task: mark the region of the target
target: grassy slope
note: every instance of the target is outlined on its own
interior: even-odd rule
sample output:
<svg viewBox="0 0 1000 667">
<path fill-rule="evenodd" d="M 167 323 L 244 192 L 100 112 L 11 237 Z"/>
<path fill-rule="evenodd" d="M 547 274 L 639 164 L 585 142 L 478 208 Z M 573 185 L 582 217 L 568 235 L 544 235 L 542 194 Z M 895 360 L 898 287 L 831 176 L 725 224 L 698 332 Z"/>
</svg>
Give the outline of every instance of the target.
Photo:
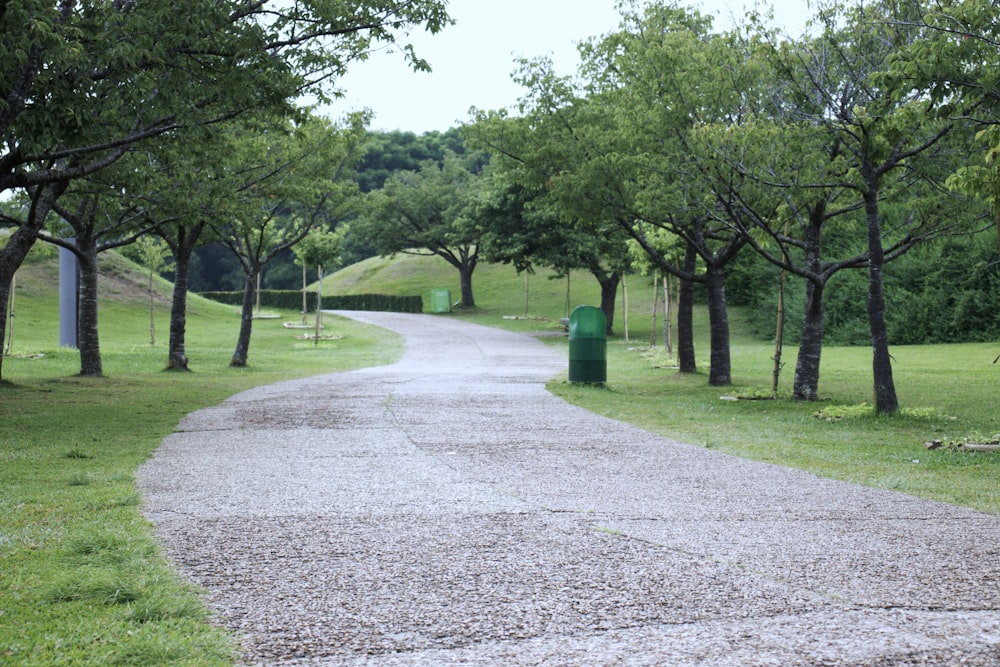
<svg viewBox="0 0 1000 667">
<path fill-rule="evenodd" d="M 455 315 L 476 320 L 482 323 L 524 330 L 548 329 L 561 330 L 560 318 L 566 317 L 567 280 L 554 278 L 544 271 L 526 277 L 507 265 L 480 264 L 474 273 L 473 286 L 477 307 L 473 312 L 456 311 Z M 390 260 L 372 258 L 338 271 L 324 279 L 324 294 L 345 294 L 378 293 L 424 296 L 424 310 L 429 313 L 431 289 L 450 288 L 454 302 L 458 300 L 460 288 L 457 270 L 438 257 L 400 255 Z M 651 279 L 632 277 L 630 284 L 630 330 L 633 340 L 648 340 L 652 305 Z M 580 305 L 600 305 L 600 289 L 594 278 L 584 272 L 574 272 L 569 279 L 570 308 Z M 616 331 L 623 331 L 620 311 L 616 317 Z M 505 317 L 522 317 L 543 319 L 504 320 Z"/>
</svg>

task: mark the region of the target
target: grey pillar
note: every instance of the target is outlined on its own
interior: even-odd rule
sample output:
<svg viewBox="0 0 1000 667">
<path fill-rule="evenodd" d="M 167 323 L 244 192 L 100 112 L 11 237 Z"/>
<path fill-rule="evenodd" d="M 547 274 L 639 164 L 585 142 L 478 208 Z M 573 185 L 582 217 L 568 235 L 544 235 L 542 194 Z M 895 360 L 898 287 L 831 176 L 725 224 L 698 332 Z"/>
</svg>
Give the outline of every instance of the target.
<svg viewBox="0 0 1000 667">
<path fill-rule="evenodd" d="M 60 347 L 78 348 L 78 305 L 79 283 L 79 269 L 77 257 L 74 253 L 60 246 L 59 251 L 59 306 L 60 314 L 59 341 Z M 65 239 L 71 242 L 75 239 Z"/>
</svg>

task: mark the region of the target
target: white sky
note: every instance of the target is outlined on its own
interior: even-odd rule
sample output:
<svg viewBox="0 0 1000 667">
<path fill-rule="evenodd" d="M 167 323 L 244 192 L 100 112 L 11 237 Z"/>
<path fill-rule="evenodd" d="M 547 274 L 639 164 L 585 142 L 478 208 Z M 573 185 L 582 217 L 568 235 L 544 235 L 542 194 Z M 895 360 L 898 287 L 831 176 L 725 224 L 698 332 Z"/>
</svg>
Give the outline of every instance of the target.
<svg viewBox="0 0 1000 667">
<path fill-rule="evenodd" d="M 430 62 L 433 73 L 417 73 L 407 68 L 400 53 L 375 53 L 368 61 L 357 63 L 339 83 L 346 97 L 321 113 L 339 115 L 352 109 L 369 108 L 374 111 L 372 130 L 444 131 L 469 120 L 469 108 L 498 109 L 512 106 L 525 91 L 510 79 L 517 57 L 551 56 L 559 75 L 574 74 L 578 62 L 576 45 L 579 41 L 617 29 L 620 17 L 612 0 L 449 0 L 448 10 L 455 23 L 434 36 L 421 31 L 399 41 L 413 43 L 419 56 Z M 753 0 L 692 0 L 689 4 L 717 17 L 714 26 L 721 30 L 732 26 L 731 16 L 742 17 Z M 800 34 L 808 14 L 807 0 L 774 0 L 776 21 L 794 35 Z"/>
</svg>

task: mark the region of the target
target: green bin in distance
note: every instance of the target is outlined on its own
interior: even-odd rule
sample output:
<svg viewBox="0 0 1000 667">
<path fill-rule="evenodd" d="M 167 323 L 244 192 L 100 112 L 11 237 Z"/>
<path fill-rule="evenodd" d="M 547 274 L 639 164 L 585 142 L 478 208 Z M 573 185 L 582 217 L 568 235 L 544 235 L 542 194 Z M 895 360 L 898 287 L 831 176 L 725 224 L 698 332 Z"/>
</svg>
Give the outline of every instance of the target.
<svg viewBox="0 0 1000 667">
<path fill-rule="evenodd" d="M 572 311 L 569 320 L 569 382 L 577 383 L 605 384 L 607 372 L 606 349 L 606 317 L 601 309 L 590 306 L 579 306 Z"/>
<path fill-rule="evenodd" d="M 431 311 L 434 313 L 446 313 L 451 312 L 451 294 L 449 289 L 434 289 L 431 293 Z"/>
</svg>

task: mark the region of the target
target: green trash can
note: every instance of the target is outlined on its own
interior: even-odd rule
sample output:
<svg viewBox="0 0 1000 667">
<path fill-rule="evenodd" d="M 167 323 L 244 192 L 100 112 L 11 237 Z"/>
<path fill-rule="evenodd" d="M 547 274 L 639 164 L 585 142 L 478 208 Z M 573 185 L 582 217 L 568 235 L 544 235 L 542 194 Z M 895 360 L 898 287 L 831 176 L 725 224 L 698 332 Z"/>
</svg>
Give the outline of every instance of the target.
<svg viewBox="0 0 1000 667">
<path fill-rule="evenodd" d="M 577 383 L 605 384 L 607 372 L 606 351 L 606 317 L 601 309 L 590 306 L 579 306 L 573 310 L 569 319 L 569 382 Z"/>
<path fill-rule="evenodd" d="M 451 292 L 447 289 L 434 289 L 431 293 L 431 309 L 432 313 L 446 313 L 451 312 Z"/>
</svg>

